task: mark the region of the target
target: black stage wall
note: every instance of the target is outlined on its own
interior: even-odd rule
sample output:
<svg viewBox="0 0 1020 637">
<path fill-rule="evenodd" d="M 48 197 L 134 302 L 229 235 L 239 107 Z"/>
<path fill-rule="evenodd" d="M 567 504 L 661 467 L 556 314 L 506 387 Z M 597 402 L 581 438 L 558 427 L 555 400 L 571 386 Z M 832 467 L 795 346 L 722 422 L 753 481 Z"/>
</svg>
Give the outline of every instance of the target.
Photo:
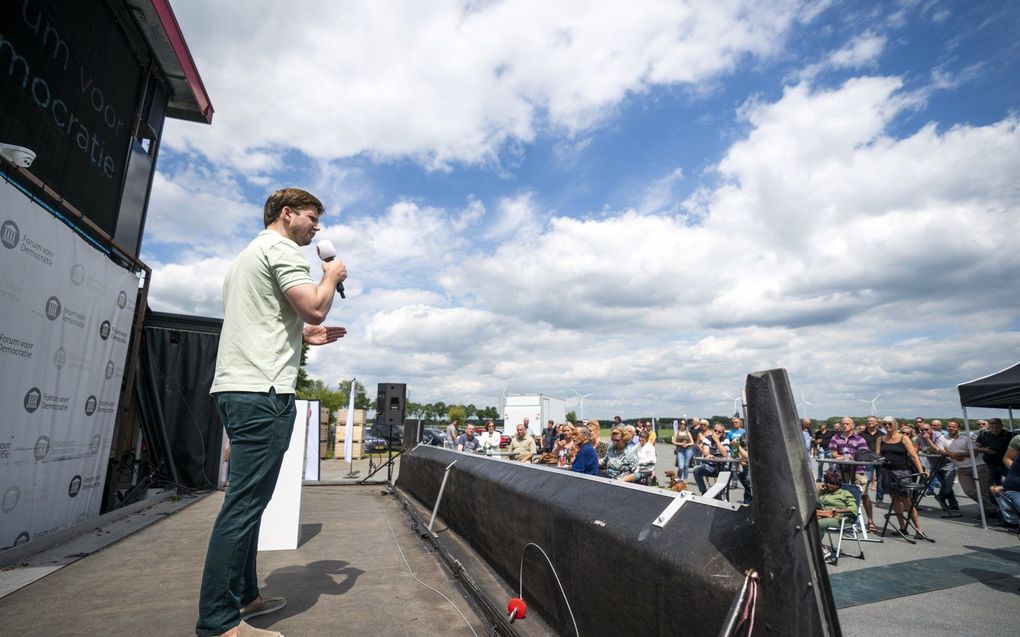
<svg viewBox="0 0 1020 637">
<path fill-rule="evenodd" d="M 156 482 L 169 482 L 193 489 L 216 488 L 222 443 L 222 428 L 209 393 L 213 378 L 222 320 L 148 311 L 144 322 L 135 390 L 140 422 L 153 466 L 156 470 Z"/>
</svg>

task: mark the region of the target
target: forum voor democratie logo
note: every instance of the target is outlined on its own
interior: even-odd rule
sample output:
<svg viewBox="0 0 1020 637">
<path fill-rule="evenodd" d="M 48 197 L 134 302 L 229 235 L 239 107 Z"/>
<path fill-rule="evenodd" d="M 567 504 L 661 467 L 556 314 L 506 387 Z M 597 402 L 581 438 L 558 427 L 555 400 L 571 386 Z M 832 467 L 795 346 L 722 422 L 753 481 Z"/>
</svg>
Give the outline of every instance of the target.
<svg viewBox="0 0 1020 637">
<path fill-rule="evenodd" d="M 110 321 L 103 321 L 100 326 L 99 334 L 101 339 L 105 341 L 109 338 L 111 330 L 111 325 Z"/>
<path fill-rule="evenodd" d="M 125 291 L 120 291 L 117 298 L 117 307 L 121 309 L 125 308 L 127 304 L 127 295 Z"/>
<path fill-rule="evenodd" d="M 11 249 L 15 248 L 17 246 L 20 239 L 20 231 L 16 223 L 11 220 L 5 220 L 0 228 L 0 241 L 6 248 Z"/>
<path fill-rule="evenodd" d="M 90 395 L 87 399 L 85 403 L 85 414 L 88 416 L 92 416 L 96 412 L 97 404 L 97 399 L 95 395 Z"/>
<path fill-rule="evenodd" d="M 53 362 L 55 366 L 58 370 L 62 369 L 65 365 L 67 361 L 67 357 L 66 350 L 61 346 L 54 354 L 53 358 Z"/>
<path fill-rule="evenodd" d="M 23 403 L 24 409 L 29 413 L 33 413 L 40 407 L 42 398 L 41 390 L 37 387 L 32 387 L 25 395 Z"/>
<path fill-rule="evenodd" d="M 72 266 L 70 274 L 71 282 L 76 286 L 80 286 L 84 283 L 86 276 L 86 272 L 84 266 L 76 263 Z"/>
<path fill-rule="evenodd" d="M 34 447 L 34 456 L 36 461 L 41 461 L 47 456 L 50 450 L 51 440 L 48 436 L 40 436 L 37 440 Z"/>
<path fill-rule="evenodd" d="M 62 308 L 60 300 L 55 296 L 51 296 L 47 301 L 45 309 L 46 317 L 51 321 L 56 319 L 60 316 Z"/>
<path fill-rule="evenodd" d="M 77 496 L 81 489 L 82 479 L 80 475 L 75 475 L 71 480 L 69 484 L 68 491 L 69 497 L 73 498 Z"/>
<path fill-rule="evenodd" d="M 12 486 L 5 491 L 2 501 L 0 501 L 0 511 L 6 514 L 12 512 L 17 507 L 20 497 L 20 491 L 17 486 Z"/>
<path fill-rule="evenodd" d="M 109 360 L 105 368 L 105 379 L 109 380 L 114 376 L 116 368 L 114 362 L 111 360 Z"/>
<path fill-rule="evenodd" d="M 89 446 L 89 451 L 90 455 L 94 455 L 98 453 L 101 445 L 101 436 L 97 434 L 92 437 Z"/>
</svg>

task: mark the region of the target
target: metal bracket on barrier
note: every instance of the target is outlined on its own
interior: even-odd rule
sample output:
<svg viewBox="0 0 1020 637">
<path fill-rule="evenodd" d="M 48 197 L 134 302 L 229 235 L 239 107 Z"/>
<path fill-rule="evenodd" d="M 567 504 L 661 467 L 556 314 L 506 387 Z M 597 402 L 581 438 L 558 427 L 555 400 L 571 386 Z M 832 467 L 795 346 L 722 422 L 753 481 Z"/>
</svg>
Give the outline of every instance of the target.
<svg viewBox="0 0 1020 637">
<path fill-rule="evenodd" d="M 449 474 L 450 469 L 458 462 L 455 460 L 444 469 L 444 476 L 436 500 L 429 523 L 428 528 L 429 533 L 432 533 L 433 526 L 442 498 Z"/>
<path fill-rule="evenodd" d="M 728 491 L 730 481 L 732 477 L 732 471 L 724 470 L 719 473 L 715 476 L 716 480 L 715 484 L 710 489 L 704 493 L 704 497 L 713 499 L 718 497 L 723 491 Z"/>
<path fill-rule="evenodd" d="M 672 518 L 685 504 L 693 499 L 693 493 L 686 491 L 681 491 L 659 515 L 652 524 L 661 528 L 665 527 Z"/>
</svg>

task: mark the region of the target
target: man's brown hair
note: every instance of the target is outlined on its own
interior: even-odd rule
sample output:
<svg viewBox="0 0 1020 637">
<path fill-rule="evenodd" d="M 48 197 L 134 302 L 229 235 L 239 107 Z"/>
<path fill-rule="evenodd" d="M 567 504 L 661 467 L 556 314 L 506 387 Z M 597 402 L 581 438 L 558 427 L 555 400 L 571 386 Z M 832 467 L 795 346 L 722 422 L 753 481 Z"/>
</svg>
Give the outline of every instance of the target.
<svg viewBox="0 0 1020 637">
<path fill-rule="evenodd" d="M 295 209 L 314 207 L 319 215 L 323 214 L 324 208 L 320 200 L 306 191 L 295 188 L 283 188 L 272 193 L 267 199 L 264 206 L 264 226 L 268 227 L 278 219 L 284 207 Z"/>
</svg>

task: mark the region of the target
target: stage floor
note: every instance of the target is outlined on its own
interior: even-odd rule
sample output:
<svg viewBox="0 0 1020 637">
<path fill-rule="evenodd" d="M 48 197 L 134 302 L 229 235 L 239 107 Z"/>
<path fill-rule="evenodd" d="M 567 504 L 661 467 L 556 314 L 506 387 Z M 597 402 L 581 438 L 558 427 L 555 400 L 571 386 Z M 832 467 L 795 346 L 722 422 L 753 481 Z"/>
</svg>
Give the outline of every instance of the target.
<svg viewBox="0 0 1020 637">
<path fill-rule="evenodd" d="M 378 486 L 306 486 L 302 496 L 302 542 L 297 550 L 259 553 L 259 567 L 266 594 L 287 596 L 288 606 L 277 613 L 252 619 L 251 625 L 277 630 L 290 637 L 336 634 L 355 635 L 473 635 L 460 613 L 465 615 L 479 635 L 486 629 L 454 581 L 412 531 L 398 501 Z M 201 574 L 209 532 L 222 500 L 222 492 L 216 492 L 115 544 L 79 560 L 0 599 L 0 634 L 13 636 L 56 635 L 114 635 L 193 636 Z M 399 550 L 416 576 L 454 601 L 456 607 L 412 578 Z"/>
</svg>

